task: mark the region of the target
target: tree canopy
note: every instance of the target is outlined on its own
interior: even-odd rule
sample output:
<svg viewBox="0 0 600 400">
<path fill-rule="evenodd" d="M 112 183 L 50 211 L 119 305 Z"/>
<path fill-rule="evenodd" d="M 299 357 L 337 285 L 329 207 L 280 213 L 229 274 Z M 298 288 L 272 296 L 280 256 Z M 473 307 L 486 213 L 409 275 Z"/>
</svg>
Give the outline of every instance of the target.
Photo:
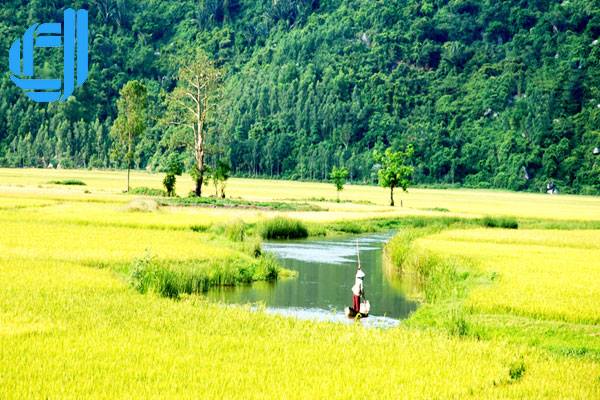
<svg viewBox="0 0 600 400">
<path fill-rule="evenodd" d="M 113 155 L 122 154 L 124 159 L 127 164 L 128 173 L 127 178 L 127 192 L 130 187 L 129 174 L 134 158 L 134 148 L 136 143 L 136 139 L 144 133 L 147 123 L 146 109 L 147 91 L 144 85 L 137 80 L 133 80 L 124 85 L 120 93 L 120 97 L 117 101 L 117 116 L 111 129 L 111 134 L 114 139 Z"/>
<path fill-rule="evenodd" d="M 378 179 L 380 186 L 390 188 L 390 205 L 393 206 L 395 205 L 393 193 L 395 188 L 400 188 L 405 192 L 411 182 L 414 171 L 414 167 L 409 165 L 414 154 L 414 150 L 411 145 L 404 151 L 394 151 L 390 148 L 386 149 L 384 153 L 374 152 L 374 159 L 377 163 L 377 169 Z"/>
<path fill-rule="evenodd" d="M 148 126 L 133 148 L 133 167 L 157 169 L 169 148 L 181 153 L 189 170 L 197 161 L 192 150 L 176 145 L 185 133 L 165 123 L 165 101 L 179 85 L 177 78 L 185 55 L 200 49 L 223 72 L 223 91 L 218 109 L 206 120 L 206 164 L 213 166 L 221 159 L 231 165 L 233 174 L 304 179 L 327 180 L 334 164 L 347 166 L 351 180 L 374 183 L 377 179 L 371 152 L 414 145 L 414 183 L 541 191 L 551 179 L 563 192 L 600 194 L 600 163 L 592 150 L 600 145 L 600 4 L 588 1 L 397 0 L 375 1 L 353 0 L 183 0 L 175 2 L 160 0 L 99 0 L 90 10 L 90 68 L 88 81 L 65 103 L 44 105 L 31 103 L 6 75 L 0 76 L 0 164 L 4 166 L 125 167 L 127 161 L 111 155 L 110 128 L 117 117 L 119 90 L 130 80 L 141 80 L 148 90 Z M 33 23 L 61 21 L 63 6 L 80 7 L 82 2 L 65 1 L 58 2 L 7 0 L 0 7 L 0 49 L 6 55 L 10 44 Z M 36 56 L 36 71 L 46 76 L 61 76 L 61 53 L 48 51 Z"/>
</svg>

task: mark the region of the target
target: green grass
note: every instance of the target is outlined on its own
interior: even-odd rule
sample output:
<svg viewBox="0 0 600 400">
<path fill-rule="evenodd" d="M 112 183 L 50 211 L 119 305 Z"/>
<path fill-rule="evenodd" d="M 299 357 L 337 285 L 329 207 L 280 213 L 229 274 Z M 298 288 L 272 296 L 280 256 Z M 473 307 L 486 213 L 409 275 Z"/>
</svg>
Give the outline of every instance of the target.
<svg viewBox="0 0 600 400">
<path fill-rule="evenodd" d="M 519 224 L 516 218 L 512 217 L 497 217 L 487 216 L 482 219 L 481 224 L 485 227 L 493 228 L 514 229 L 519 229 Z"/>
<path fill-rule="evenodd" d="M 400 279 L 410 286 L 412 296 L 419 298 L 429 304 L 434 304 L 452 301 L 464 298 L 469 286 L 476 275 L 473 268 L 465 265 L 465 261 L 443 256 L 414 246 L 414 241 L 421 237 L 432 234 L 441 230 L 440 226 L 433 226 L 426 228 L 407 229 L 399 233 L 385 245 L 385 255 L 388 259 L 384 267 L 388 276 L 392 279 Z"/>
<path fill-rule="evenodd" d="M 61 180 L 56 180 L 48 181 L 48 184 L 58 185 L 77 186 L 86 186 L 86 183 L 80 180 L 76 179 L 65 179 Z"/>
<path fill-rule="evenodd" d="M 272 281 L 278 278 L 281 268 L 275 259 L 269 255 L 264 255 L 256 259 L 248 257 L 232 257 L 220 260 L 189 260 L 183 261 L 153 260 L 150 256 L 135 261 L 131 269 L 130 280 L 132 286 L 141 293 L 154 292 L 162 296 L 172 298 L 178 298 L 183 294 L 199 294 L 204 293 L 213 287 L 234 286 L 251 283 L 257 281 Z"/>
<path fill-rule="evenodd" d="M 264 239 L 299 239 L 308 237 L 308 229 L 302 221 L 284 217 L 276 217 L 271 219 L 266 220 L 259 224 L 258 229 L 260 236 Z"/>
</svg>

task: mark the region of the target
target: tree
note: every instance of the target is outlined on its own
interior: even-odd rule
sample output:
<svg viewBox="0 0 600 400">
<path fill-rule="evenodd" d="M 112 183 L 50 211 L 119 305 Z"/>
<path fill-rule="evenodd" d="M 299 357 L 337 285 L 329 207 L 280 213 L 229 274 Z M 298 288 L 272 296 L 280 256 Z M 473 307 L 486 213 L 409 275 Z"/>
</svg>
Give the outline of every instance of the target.
<svg viewBox="0 0 600 400">
<path fill-rule="evenodd" d="M 191 171 L 191 175 L 195 181 L 195 195 L 200 197 L 205 173 L 205 163 L 207 124 L 209 113 L 217 103 L 216 99 L 219 90 L 222 73 L 206 55 L 202 50 L 197 49 L 184 63 L 180 69 L 177 78 L 177 86 L 169 98 L 169 118 L 172 124 L 185 127 L 189 132 L 194 133 L 188 144 L 192 149 L 195 163 Z"/>
<path fill-rule="evenodd" d="M 378 171 L 378 179 L 381 186 L 390 188 L 390 206 L 395 206 L 393 194 L 395 188 L 399 187 L 406 191 L 411 181 L 414 170 L 412 166 L 407 165 L 413 156 L 414 152 L 412 145 L 409 145 L 405 151 L 400 151 L 394 152 L 389 148 L 382 154 L 376 151 L 374 154 L 375 161 L 381 165 Z"/>
<path fill-rule="evenodd" d="M 216 167 L 211 169 L 211 175 L 215 189 L 215 196 L 219 197 L 219 193 L 221 198 L 225 198 L 225 192 L 226 182 L 229 178 L 231 169 L 230 165 L 226 161 L 220 160 L 217 163 Z"/>
<path fill-rule="evenodd" d="M 347 179 L 349 175 L 348 169 L 344 167 L 339 168 L 334 166 L 330 174 L 331 182 L 335 185 L 337 192 L 337 202 L 341 201 L 340 200 L 340 193 L 343 189 Z"/>
<path fill-rule="evenodd" d="M 183 173 L 183 164 L 181 160 L 179 155 L 175 153 L 171 153 L 167 158 L 161 172 L 165 172 L 167 174 L 163 180 L 163 184 L 167 192 L 167 196 L 171 197 L 175 195 L 175 191 L 176 177 Z"/>
<path fill-rule="evenodd" d="M 122 154 L 121 152 L 126 148 L 124 156 L 127 166 L 127 193 L 130 189 L 130 172 L 134 155 L 134 147 L 136 138 L 140 136 L 146 129 L 146 109 L 147 91 L 145 86 L 140 81 L 134 80 L 124 85 L 120 92 L 120 97 L 117 103 L 118 115 L 111 128 L 111 134 L 115 140 L 118 153 Z"/>
</svg>

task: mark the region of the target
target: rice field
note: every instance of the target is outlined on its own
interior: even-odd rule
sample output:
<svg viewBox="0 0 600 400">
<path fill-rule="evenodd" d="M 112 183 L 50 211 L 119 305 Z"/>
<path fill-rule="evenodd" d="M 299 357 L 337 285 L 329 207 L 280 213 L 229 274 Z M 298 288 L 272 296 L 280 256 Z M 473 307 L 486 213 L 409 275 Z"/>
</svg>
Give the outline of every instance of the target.
<svg viewBox="0 0 600 400">
<path fill-rule="evenodd" d="M 450 231 L 418 240 L 418 244 L 430 250 L 445 254 L 466 257 L 476 261 L 478 266 L 487 273 L 494 273 L 498 275 L 493 284 L 474 287 L 466 301 L 467 306 L 480 313 L 508 313 L 521 316 L 570 322 L 600 324 L 600 231 L 594 230 L 577 231 L 533 230 L 495 230 L 475 229 L 471 230 Z"/>
<path fill-rule="evenodd" d="M 575 196 L 567 195 L 553 196 L 531 193 L 516 193 L 491 190 L 440 190 L 411 188 L 408 193 L 397 193 L 398 204 L 402 199 L 403 207 L 388 207 L 389 193 L 386 189 L 376 186 L 347 185 L 341 194 L 341 199 L 349 202 L 335 203 L 336 190 L 333 184 L 310 182 L 300 182 L 233 178 L 228 182 L 226 192 L 230 197 L 256 201 L 283 200 L 318 200 L 329 212 L 314 212 L 300 213 L 303 219 L 314 221 L 364 218 L 373 218 L 378 216 L 437 215 L 468 217 L 479 217 L 487 215 L 510 215 L 522 218 L 536 218 L 564 220 L 600 221 L 600 199 L 596 196 Z M 127 202 L 128 196 L 119 196 L 126 187 L 126 171 L 49 170 L 35 169 L 0 169 L 1 196 L 39 197 L 42 192 L 44 197 L 84 201 L 90 201 L 90 197 L 102 201 Z M 132 187 L 162 188 L 162 174 L 132 172 Z M 191 178 L 185 175 L 177 179 L 177 194 L 185 197 L 193 188 Z M 75 179 L 85 182 L 86 186 L 73 186 L 51 185 L 49 181 Z M 213 188 L 207 185 L 204 189 L 207 195 L 213 194 Z M 220 218 L 228 218 L 228 214 L 221 213 Z M 257 212 L 244 212 L 248 214 L 255 216 Z"/>
<path fill-rule="evenodd" d="M 403 196 L 404 208 L 386 207 L 387 192 L 379 187 L 347 186 L 341 196 L 351 203 L 334 203 L 335 187 L 326 184 L 234 179 L 227 185 L 230 196 L 253 200 L 304 200 L 324 206 L 328 211 L 273 211 L 249 208 L 155 207 L 151 200 L 121 193 L 126 177 L 122 171 L 0 170 L 0 398 L 216 398 L 256 399 L 269 398 L 478 399 L 485 398 L 600 399 L 600 358 L 549 351 L 551 345 L 577 344 L 600 354 L 600 264 L 600 236 L 596 230 L 469 229 L 445 231 L 418 239 L 417 244 L 440 254 L 471 259 L 483 276 L 496 278 L 473 286 L 464 300 L 472 326 L 482 328 L 481 335 L 456 336 L 439 329 L 408 325 L 386 330 L 278 317 L 244 307 L 213 304 L 194 294 L 174 300 L 150 293 L 142 295 L 129 284 L 125 266 L 148 254 L 164 262 L 215 261 L 239 255 L 246 251 L 216 228 L 241 221 L 255 224 L 277 216 L 288 216 L 312 223 L 386 217 L 451 215 L 477 218 L 487 215 L 513 215 L 518 218 L 555 218 L 559 220 L 600 220 L 600 199 L 591 197 L 551 196 L 484 191 L 415 189 Z M 137 171 L 132 178 L 133 186 L 160 187 L 161 176 Z M 542 345 L 505 334 L 512 327 L 524 337 L 526 333 L 541 340 Z M 87 186 L 47 185 L 47 181 L 79 179 Z M 192 185 L 184 176 L 178 183 L 179 195 L 185 195 Z"/>
<path fill-rule="evenodd" d="M 458 264 L 469 265 L 469 269 L 479 276 L 479 282 L 472 285 L 466 297 L 458 307 L 464 310 L 463 321 L 465 334 L 476 337 L 527 344 L 548 350 L 552 353 L 590 359 L 600 362 L 600 253 L 600 230 L 499 230 L 471 229 L 447 231 L 418 239 L 415 244 L 415 251 L 426 251 L 454 259 Z M 425 321 L 432 316 L 425 316 Z"/>
</svg>

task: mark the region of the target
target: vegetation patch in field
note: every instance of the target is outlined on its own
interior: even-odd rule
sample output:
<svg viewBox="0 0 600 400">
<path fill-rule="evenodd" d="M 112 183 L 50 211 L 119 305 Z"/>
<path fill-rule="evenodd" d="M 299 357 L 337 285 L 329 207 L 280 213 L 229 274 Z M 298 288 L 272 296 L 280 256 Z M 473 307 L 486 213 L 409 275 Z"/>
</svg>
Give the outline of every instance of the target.
<svg viewBox="0 0 600 400">
<path fill-rule="evenodd" d="M 195 197 L 192 196 L 183 198 L 163 198 L 159 200 L 160 205 L 171 206 L 202 206 L 213 207 L 236 208 L 245 208 L 269 210 L 284 211 L 325 211 L 327 210 L 317 205 L 306 203 L 278 202 L 274 201 L 252 201 L 240 199 L 233 199 L 227 198 L 225 199 L 213 197 Z"/>
<path fill-rule="evenodd" d="M 443 212 L 449 212 L 451 211 L 447 208 L 441 207 L 434 207 L 432 208 L 422 208 L 420 209 L 426 211 Z"/>
<path fill-rule="evenodd" d="M 133 195 L 140 195 L 158 197 L 166 197 L 167 195 L 166 191 L 161 189 L 152 188 L 146 187 L 134 187 L 136 188 L 132 188 L 126 193 Z"/>
<path fill-rule="evenodd" d="M 247 225 L 241 220 L 237 220 L 218 226 L 218 229 L 225 237 L 234 242 L 243 242 L 248 235 L 247 230 Z"/>
<path fill-rule="evenodd" d="M 148 257 L 136 260 L 133 265 L 130 280 L 133 287 L 141 293 L 155 292 L 165 297 L 176 298 L 183 294 L 199 294 L 204 293 L 213 287 L 226 286 L 233 286 L 250 283 L 256 281 L 269 281 L 276 280 L 280 274 L 281 268 L 273 256 L 269 255 L 264 255 L 259 258 L 253 259 L 249 257 L 233 257 L 217 260 L 196 260 L 174 261 L 158 260 Z"/>
<path fill-rule="evenodd" d="M 125 206 L 124 210 L 130 212 L 152 212 L 157 211 L 159 207 L 157 202 L 153 200 L 147 199 L 135 199 L 129 203 Z"/>
<path fill-rule="evenodd" d="M 56 180 L 48 181 L 48 184 L 56 185 L 77 186 L 84 186 L 88 185 L 84 182 L 80 180 L 76 179 L 65 179 L 63 180 Z"/>
<path fill-rule="evenodd" d="M 308 228 L 301 221 L 285 217 L 276 217 L 263 222 L 258 226 L 260 236 L 264 239 L 299 239 L 308 237 Z"/>
<path fill-rule="evenodd" d="M 513 229 L 518 229 L 519 227 L 518 221 L 513 217 L 497 217 L 487 216 L 482 219 L 481 224 L 486 227 L 492 228 Z"/>
<path fill-rule="evenodd" d="M 371 201 L 367 200 L 362 200 L 342 199 L 338 200 L 333 198 L 319 197 L 311 197 L 309 198 L 305 198 L 301 199 L 295 198 L 291 198 L 285 199 L 286 201 L 299 202 L 317 202 L 340 203 L 353 204 L 368 205 L 375 205 L 375 203 Z"/>
</svg>

